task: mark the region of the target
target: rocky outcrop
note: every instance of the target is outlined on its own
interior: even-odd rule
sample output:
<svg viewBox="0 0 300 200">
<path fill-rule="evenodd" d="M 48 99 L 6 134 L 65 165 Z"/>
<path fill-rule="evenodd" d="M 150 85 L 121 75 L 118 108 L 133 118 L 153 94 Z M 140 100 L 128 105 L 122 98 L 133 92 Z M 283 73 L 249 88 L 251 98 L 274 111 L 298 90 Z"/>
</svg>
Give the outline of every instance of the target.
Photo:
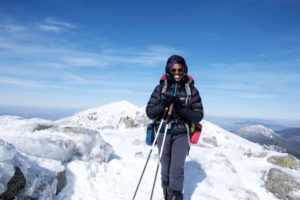
<svg viewBox="0 0 300 200">
<path fill-rule="evenodd" d="M 24 175 L 19 167 L 15 167 L 15 171 L 14 174 L 8 182 L 6 187 L 7 187 L 6 191 L 4 193 L 0 194 L 0 199 L 7 200 L 13 199 L 17 196 L 24 190 L 26 183 L 26 181 Z"/>
<path fill-rule="evenodd" d="M 296 158 L 290 155 L 285 155 L 287 156 L 272 156 L 267 159 L 267 161 L 275 165 L 282 167 L 293 169 L 297 169 L 299 162 Z"/>
<path fill-rule="evenodd" d="M 56 190 L 56 195 L 63 190 L 64 186 L 65 187 L 67 183 L 66 175 L 66 171 L 64 170 L 65 171 L 58 172 L 56 176 L 57 181 Z"/>
<path fill-rule="evenodd" d="M 55 127 L 54 126 L 54 124 L 44 123 L 37 123 L 35 127 L 33 127 L 32 132 L 37 131 L 45 130 L 51 128 Z"/>
<path fill-rule="evenodd" d="M 270 169 L 267 175 L 267 179 L 265 183 L 265 185 L 266 189 L 273 193 L 276 196 L 280 199 L 286 199 L 290 200 L 294 199 L 295 195 L 291 195 L 294 193 L 292 192 L 300 191 L 300 183 L 292 176 L 278 169 L 274 168 Z M 292 198 L 290 197 L 293 196 Z"/>
<path fill-rule="evenodd" d="M 119 121 L 117 126 L 118 128 L 122 127 L 129 128 L 133 128 L 146 127 L 147 125 L 150 121 L 146 115 L 145 113 L 137 112 L 134 118 L 132 117 L 127 116 L 125 117 L 121 117 Z"/>
</svg>

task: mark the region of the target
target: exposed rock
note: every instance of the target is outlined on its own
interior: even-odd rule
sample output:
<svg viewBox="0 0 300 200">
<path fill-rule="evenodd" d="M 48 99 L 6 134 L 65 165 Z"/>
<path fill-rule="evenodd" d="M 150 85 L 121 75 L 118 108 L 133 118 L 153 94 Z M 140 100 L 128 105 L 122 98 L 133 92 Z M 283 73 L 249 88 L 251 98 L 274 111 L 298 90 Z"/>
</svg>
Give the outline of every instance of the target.
<svg viewBox="0 0 300 200">
<path fill-rule="evenodd" d="M 294 157 L 290 155 L 286 155 L 288 156 L 272 156 L 267 159 L 267 161 L 273 164 L 278 166 L 292 169 L 296 169 L 298 166 L 298 160 Z"/>
<path fill-rule="evenodd" d="M 266 152 L 262 152 L 258 154 L 257 157 L 259 158 L 263 158 L 267 156 L 269 154 Z"/>
<path fill-rule="evenodd" d="M 48 129 L 54 127 L 54 125 L 52 124 L 43 123 L 39 123 L 33 128 L 32 132 L 37 131 Z"/>
<path fill-rule="evenodd" d="M 246 152 L 242 155 L 247 155 L 245 156 L 249 157 L 264 158 L 265 157 L 269 154 L 266 152 L 255 153 L 251 151 L 248 151 Z"/>
<path fill-rule="evenodd" d="M 265 185 L 266 189 L 273 193 L 276 196 L 281 199 L 292 199 L 288 197 L 288 194 L 294 191 L 299 191 L 300 189 L 300 183 L 295 180 L 295 178 L 288 174 L 283 172 L 282 171 L 275 168 L 271 168 L 273 169 L 270 169 L 267 176 L 267 180 L 265 183 Z"/>
<path fill-rule="evenodd" d="M 64 187 L 66 186 L 67 182 L 66 175 L 66 171 L 64 170 L 65 171 L 58 172 L 56 176 L 57 181 L 56 190 L 56 195 L 60 192 L 61 192 Z"/>
<path fill-rule="evenodd" d="M 130 117 L 126 116 L 127 117 L 121 117 L 118 123 L 118 126 L 120 126 L 124 125 L 126 129 L 127 128 L 135 128 L 136 126 L 134 122 L 134 119 Z"/>
<path fill-rule="evenodd" d="M 208 137 L 203 137 L 202 141 L 205 143 L 210 144 L 215 147 L 217 147 L 218 146 L 217 141 L 215 137 L 210 138 Z"/>
<path fill-rule="evenodd" d="M 135 157 L 143 157 L 144 156 L 142 152 L 136 152 L 135 155 Z"/>
<path fill-rule="evenodd" d="M 136 114 L 134 121 L 134 122 L 137 128 L 138 127 L 146 127 L 147 125 L 150 121 L 150 120 L 147 116 L 145 112 L 141 112 L 137 111 Z"/>
<path fill-rule="evenodd" d="M 7 200 L 13 199 L 21 193 L 25 187 L 26 183 L 25 177 L 24 176 L 22 172 L 19 167 L 15 167 L 15 172 L 13 176 L 11 178 L 7 184 L 7 190 L 3 193 L 0 195 L 0 199 Z"/>
<path fill-rule="evenodd" d="M 65 127 L 61 127 L 59 130 L 65 133 L 69 133 L 74 134 L 72 133 L 81 134 L 87 134 L 91 135 L 98 134 L 98 131 L 82 127 L 74 126 L 63 126 Z"/>
<path fill-rule="evenodd" d="M 118 128 L 125 126 L 125 128 L 133 128 L 146 127 L 147 125 L 150 121 L 146 114 L 141 112 L 137 111 L 135 116 L 134 118 L 132 117 L 127 116 L 125 117 L 121 117 L 118 123 Z"/>
</svg>

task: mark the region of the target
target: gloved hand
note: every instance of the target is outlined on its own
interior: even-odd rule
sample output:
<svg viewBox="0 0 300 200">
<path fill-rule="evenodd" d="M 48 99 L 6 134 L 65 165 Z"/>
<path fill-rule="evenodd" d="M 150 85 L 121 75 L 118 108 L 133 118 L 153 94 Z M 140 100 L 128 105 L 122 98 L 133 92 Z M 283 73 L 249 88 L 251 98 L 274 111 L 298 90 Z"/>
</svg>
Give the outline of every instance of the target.
<svg viewBox="0 0 300 200">
<path fill-rule="evenodd" d="M 172 103 L 173 103 L 174 99 L 174 96 L 172 95 L 165 94 L 162 98 L 162 104 L 164 108 L 167 107 Z"/>
<path fill-rule="evenodd" d="M 179 95 L 178 97 L 177 95 L 174 99 L 174 104 L 175 110 L 179 113 L 183 113 L 184 112 L 186 108 L 180 99 Z"/>
</svg>

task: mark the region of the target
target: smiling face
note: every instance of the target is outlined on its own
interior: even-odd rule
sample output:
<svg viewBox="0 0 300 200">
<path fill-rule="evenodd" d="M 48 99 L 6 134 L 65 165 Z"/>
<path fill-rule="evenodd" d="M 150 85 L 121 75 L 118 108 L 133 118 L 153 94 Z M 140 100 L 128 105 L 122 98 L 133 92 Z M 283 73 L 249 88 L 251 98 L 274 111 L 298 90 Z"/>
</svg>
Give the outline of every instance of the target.
<svg viewBox="0 0 300 200">
<path fill-rule="evenodd" d="M 181 77 L 182 78 L 184 71 L 184 69 L 182 65 L 180 64 L 176 64 L 178 63 L 174 64 L 170 70 L 170 72 L 173 76 L 175 80 L 176 81 L 180 81 Z"/>
</svg>

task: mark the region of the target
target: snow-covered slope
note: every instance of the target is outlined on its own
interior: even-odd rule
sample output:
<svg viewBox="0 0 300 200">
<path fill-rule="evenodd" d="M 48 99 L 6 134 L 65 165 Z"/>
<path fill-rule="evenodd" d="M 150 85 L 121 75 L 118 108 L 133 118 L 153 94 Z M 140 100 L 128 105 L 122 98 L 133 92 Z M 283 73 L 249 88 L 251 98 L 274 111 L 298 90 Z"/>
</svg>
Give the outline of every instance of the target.
<svg viewBox="0 0 300 200">
<path fill-rule="evenodd" d="M 27 163 L 27 168 L 33 168 L 37 174 L 43 174 L 46 167 L 51 172 L 65 170 L 67 184 L 57 196 L 54 189 L 48 199 L 76 199 L 126 200 L 132 198 L 150 149 L 145 143 L 145 127 L 129 129 L 122 125 L 122 119 L 132 119 L 135 125 L 140 119 L 144 124 L 145 120 L 144 108 L 139 108 L 127 102 L 122 101 L 84 111 L 64 119 L 54 122 L 37 119 L 30 120 L 9 116 L 0 116 L 0 140 L 4 141 L 2 147 L 6 153 L 1 155 L 1 144 L 0 147 L 0 171 L 9 161 L 9 165 L 18 165 L 18 162 L 13 161 L 22 159 L 21 169 Z M 299 170 L 275 166 L 267 161 L 270 156 L 277 155 L 285 155 L 280 153 L 263 149 L 260 145 L 251 142 L 225 130 L 207 121 L 203 121 L 203 130 L 199 144 L 191 147 L 185 166 L 184 199 L 189 200 L 203 199 L 208 200 L 267 200 L 278 199 L 271 193 L 266 190 L 265 183 L 269 169 L 277 168 L 291 175 L 296 179 L 300 180 Z M 149 199 L 157 162 L 158 154 L 155 148 L 149 163 L 136 198 L 140 200 Z M 5 184 L 12 173 L 13 167 L 5 171 L 7 175 L 0 180 L 0 193 L 5 190 Z M 159 178 L 158 177 L 154 194 L 154 199 L 163 199 Z M 40 146 L 35 144 L 35 140 L 42 141 Z M 43 199 L 47 199 L 47 193 L 43 193 Z M 11 155 L 19 155 L 14 160 Z M 52 186 L 56 184 L 51 182 Z"/>
<path fill-rule="evenodd" d="M 146 116 L 143 114 L 143 110 L 132 104 L 126 101 L 120 101 L 118 102 L 114 102 L 107 105 L 89 109 L 75 114 L 71 116 L 57 121 L 59 123 L 63 125 L 65 124 L 72 125 L 102 129 L 107 129 L 105 128 L 113 129 L 123 127 L 125 127 L 126 124 L 130 126 L 130 122 L 132 126 L 136 125 L 137 126 L 141 124 L 145 124 L 145 120 Z"/>
</svg>

